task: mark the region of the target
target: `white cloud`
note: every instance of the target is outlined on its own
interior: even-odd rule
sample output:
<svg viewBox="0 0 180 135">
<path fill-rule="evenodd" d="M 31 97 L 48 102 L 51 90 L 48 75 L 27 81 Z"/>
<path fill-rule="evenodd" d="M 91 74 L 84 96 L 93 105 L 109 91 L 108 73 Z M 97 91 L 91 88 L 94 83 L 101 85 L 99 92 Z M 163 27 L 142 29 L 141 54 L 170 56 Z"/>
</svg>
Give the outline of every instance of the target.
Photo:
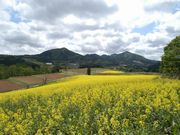
<svg viewBox="0 0 180 135">
<path fill-rule="evenodd" d="M 177 11 L 180 5 L 180 0 L 166 0 L 152 1 L 152 0 L 146 3 L 148 4 L 145 5 L 145 9 L 148 11 L 153 12 L 160 12 L 158 11 L 164 12 L 168 12 L 166 13 Z"/>
<path fill-rule="evenodd" d="M 50 1 L 44 0 L 2 0 L 0 3 L 0 45 L 1 53 L 6 54 L 32 54 L 39 53 L 48 49 L 64 47 L 83 54 L 90 53 L 106 54 L 119 53 L 125 51 L 129 51 L 137 53 L 151 59 L 155 59 L 160 60 L 161 56 L 163 53 L 163 48 L 171 39 L 180 34 L 180 11 L 177 9 L 180 9 L 180 0 L 161 0 L 157 1 L 147 0 L 97 0 L 77 0 L 79 1 L 71 0 L 54 0 Z M 146 34 L 134 32 L 134 28 L 142 28 L 152 23 L 156 24 Z M 14 15 L 15 13 L 21 19 L 17 21 Z M 6 9 L 13 10 L 10 12 Z"/>
</svg>

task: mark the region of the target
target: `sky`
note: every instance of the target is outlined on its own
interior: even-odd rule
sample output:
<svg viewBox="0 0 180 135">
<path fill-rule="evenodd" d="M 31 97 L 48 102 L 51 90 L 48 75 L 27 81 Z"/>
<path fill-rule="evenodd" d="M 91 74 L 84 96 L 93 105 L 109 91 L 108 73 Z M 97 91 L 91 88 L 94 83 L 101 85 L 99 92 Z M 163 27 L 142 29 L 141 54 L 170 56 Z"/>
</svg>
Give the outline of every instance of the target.
<svg viewBox="0 0 180 135">
<path fill-rule="evenodd" d="M 174 38 L 180 34 L 180 0 L 0 0 L 0 54 L 20 55 L 25 54 L 37 54 L 47 50 L 64 47 L 81 54 L 93 54 L 95 53 L 100 55 L 107 54 L 121 53 L 127 51 L 138 54 L 150 59 L 156 60 L 160 60 L 163 53 L 163 48 Z"/>
</svg>

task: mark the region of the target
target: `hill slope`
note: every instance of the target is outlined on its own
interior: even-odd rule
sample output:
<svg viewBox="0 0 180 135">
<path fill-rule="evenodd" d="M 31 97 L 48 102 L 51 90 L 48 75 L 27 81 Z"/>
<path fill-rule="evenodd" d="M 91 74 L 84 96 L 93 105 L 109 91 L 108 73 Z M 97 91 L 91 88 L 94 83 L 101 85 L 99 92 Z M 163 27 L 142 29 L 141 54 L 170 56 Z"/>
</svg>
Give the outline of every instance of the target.
<svg viewBox="0 0 180 135">
<path fill-rule="evenodd" d="M 179 126 L 180 119 L 179 114 L 180 110 L 179 105 L 179 95 L 177 91 L 180 87 L 180 81 L 167 79 L 152 75 L 123 75 L 119 76 L 77 76 L 55 83 L 39 87 L 26 90 L 21 90 L 16 92 L 0 93 L 0 134 L 44 134 L 103 134 L 146 134 L 144 133 L 156 135 L 171 134 L 177 135 L 180 131 Z"/>
<path fill-rule="evenodd" d="M 37 61 L 46 62 L 59 63 L 74 62 L 79 60 L 80 58 L 81 60 L 82 55 L 75 53 L 65 48 L 60 48 L 62 49 L 54 49 L 47 51 L 44 52 L 40 54 L 33 56 L 31 57 L 33 58 L 39 60 Z"/>
<path fill-rule="evenodd" d="M 31 65 L 33 64 L 37 64 L 38 62 L 43 63 L 53 63 L 53 64 L 62 66 L 63 65 L 71 67 L 73 65 L 75 65 L 79 67 L 105 67 L 107 68 L 112 67 L 122 69 L 129 71 L 158 71 L 159 67 L 159 61 L 150 60 L 143 57 L 139 55 L 129 52 L 119 53 L 121 54 L 104 55 L 100 56 L 96 54 L 81 55 L 77 53 L 71 51 L 65 48 L 62 48 L 58 49 L 54 49 L 46 51 L 40 54 L 34 55 L 13 56 L 4 55 L 0 55 L 0 64 L 8 65 L 20 63 L 23 63 Z"/>
</svg>

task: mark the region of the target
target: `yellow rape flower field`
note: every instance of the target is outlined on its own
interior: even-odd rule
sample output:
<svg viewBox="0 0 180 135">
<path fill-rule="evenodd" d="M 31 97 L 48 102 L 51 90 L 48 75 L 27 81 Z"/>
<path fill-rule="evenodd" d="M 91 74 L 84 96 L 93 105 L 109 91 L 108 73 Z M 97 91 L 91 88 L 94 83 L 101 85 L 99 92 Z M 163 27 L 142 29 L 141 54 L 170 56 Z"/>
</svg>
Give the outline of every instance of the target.
<svg viewBox="0 0 180 135">
<path fill-rule="evenodd" d="M 90 135 L 92 134 L 107 135 L 121 134 L 126 135 L 152 135 L 156 134 L 160 135 L 167 134 L 173 134 L 175 135 L 180 133 L 180 80 L 174 80 L 161 78 L 157 75 L 121 75 L 119 76 L 76 76 L 51 84 L 26 90 L 21 90 L 13 92 L 3 93 L 0 94 L 0 134 L 11 135 L 40 135 L 44 134 L 46 135 L 50 134 L 69 135 Z"/>
</svg>

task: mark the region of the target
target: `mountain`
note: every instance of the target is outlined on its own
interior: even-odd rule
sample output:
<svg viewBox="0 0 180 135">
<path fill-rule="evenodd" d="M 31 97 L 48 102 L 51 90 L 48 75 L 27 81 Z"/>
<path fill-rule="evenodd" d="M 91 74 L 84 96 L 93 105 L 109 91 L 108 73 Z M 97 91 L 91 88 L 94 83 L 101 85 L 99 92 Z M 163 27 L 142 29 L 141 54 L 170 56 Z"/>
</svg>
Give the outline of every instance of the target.
<svg viewBox="0 0 180 135">
<path fill-rule="evenodd" d="M 46 51 L 40 54 L 34 55 L 26 55 L 16 56 L 4 55 L 0 55 L 0 64 L 8 65 L 17 64 L 23 64 L 33 66 L 35 66 L 47 63 L 52 63 L 55 65 L 63 66 L 72 67 L 75 65 L 79 67 L 102 67 L 109 68 L 111 67 L 121 69 L 128 71 L 158 71 L 159 69 L 159 61 L 150 60 L 145 58 L 144 57 L 127 51 L 119 54 L 105 55 L 89 54 L 85 55 L 81 55 L 77 53 L 71 51 L 65 48 L 62 48 L 58 49 L 54 49 Z"/>
<path fill-rule="evenodd" d="M 86 62 L 85 61 L 86 66 L 83 67 L 90 65 L 94 67 L 114 67 L 128 71 L 145 71 L 158 72 L 160 63 L 159 61 L 150 60 L 143 57 L 139 55 L 129 52 L 124 52 L 119 54 L 105 55 L 100 56 L 98 55 L 85 55 L 84 58 Z M 83 65 L 82 63 L 81 65 Z"/>
<path fill-rule="evenodd" d="M 66 62 L 70 63 L 73 62 L 73 63 L 80 60 L 82 57 L 82 55 L 75 53 L 65 48 L 60 48 L 62 49 L 54 49 L 47 51 L 44 52 L 40 54 L 33 56 L 31 57 L 39 61 L 47 63 L 47 62 L 56 63 L 68 63 Z"/>
</svg>

